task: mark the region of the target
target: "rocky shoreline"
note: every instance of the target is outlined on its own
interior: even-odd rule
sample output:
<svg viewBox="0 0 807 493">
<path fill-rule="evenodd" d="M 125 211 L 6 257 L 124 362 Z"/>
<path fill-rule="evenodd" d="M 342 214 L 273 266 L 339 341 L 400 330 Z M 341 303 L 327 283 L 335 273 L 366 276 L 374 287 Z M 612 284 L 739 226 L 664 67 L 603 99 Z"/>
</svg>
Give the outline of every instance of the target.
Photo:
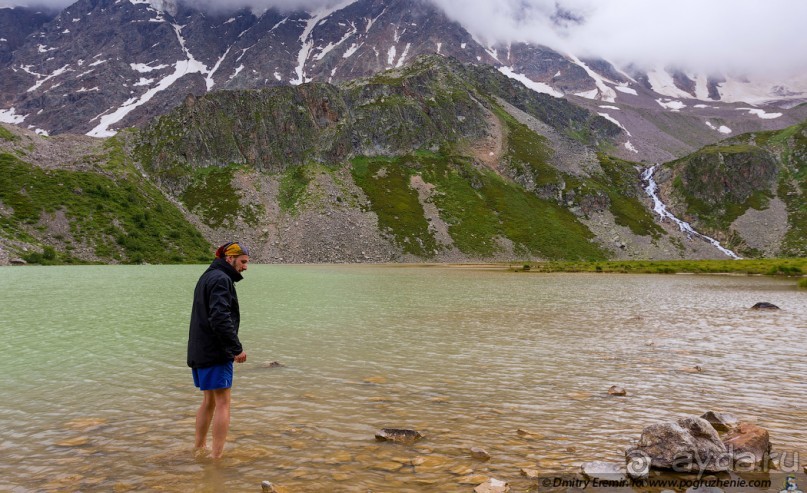
<svg viewBox="0 0 807 493">
<path fill-rule="evenodd" d="M 792 474 L 799 473 L 798 453 L 773 450 L 768 430 L 752 422 L 740 420 L 732 414 L 718 411 L 708 411 L 700 416 L 689 415 L 645 427 L 636 443 L 625 448 L 625 463 L 597 461 L 584 462 L 578 468 L 561 471 L 544 469 L 539 466 L 520 468 L 520 479 L 528 479 L 531 485 L 527 491 L 579 492 L 589 487 L 652 487 L 663 483 L 668 485 L 666 491 L 677 490 L 673 485 L 681 485 L 690 493 L 702 492 L 719 493 L 734 485 L 748 484 L 757 491 L 769 490 L 764 485 L 772 486 L 770 480 L 759 479 L 759 475 L 777 473 Z M 507 493 L 513 490 L 508 479 L 473 473 L 472 467 L 462 471 L 453 470 L 459 491 L 464 487 L 475 493 Z M 375 434 L 376 440 L 405 448 L 427 437 L 417 430 L 385 428 Z M 434 456 L 425 455 L 389 463 L 387 471 L 394 472 L 406 467 L 434 469 L 447 466 L 447 460 Z M 491 460 L 491 454 L 478 446 L 465 450 L 465 455 L 481 463 Z M 268 480 L 261 483 L 263 493 L 289 493 L 294 490 Z M 519 437 L 528 438 L 533 434 L 526 430 L 518 430 Z M 624 396 L 627 392 L 612 392 L 613 386 L 608 393 L 612 396 Z M 744 480 L 743 475 L 751 475 L 757 478 L 756 482 Z"/>
</svg>

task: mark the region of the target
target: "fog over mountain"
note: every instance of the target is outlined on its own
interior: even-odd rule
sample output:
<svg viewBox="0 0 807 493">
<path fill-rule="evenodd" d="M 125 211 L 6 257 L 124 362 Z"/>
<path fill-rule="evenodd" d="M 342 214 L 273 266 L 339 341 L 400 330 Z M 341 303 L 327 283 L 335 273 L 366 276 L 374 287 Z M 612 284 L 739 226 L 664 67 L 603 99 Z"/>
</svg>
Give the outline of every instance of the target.
<svg viewBox="0 0 807 493">
<path fill-rule="evenodd" d="M 428 0 L 444 10 L 449 17 L 459 22 L 481 42 L 488 45 L 522 41 L 546 45 L 557 50 L 604 58 L 621 65 L 633 64 L 644 69 L 660 66 L 673 66 L 686 70 L 790 76 L 807 70 L 807 32 L 803 28 L 803 19 L 807 18 L 807 3 L 788 0 L 711 0 L 707 2 L 696 0 L 662 1 L 626 0 Z M 228 0 L 224 8 L 219 0 L 196 0 L 193 5 L 215 10 L 249 7 L 257 13 L 272 7 L 288 10 L 310 10 L 347 2 L 330 0 Z M 0 0 L 0 6 L 22 5 L 61 9 L 74 2 L 67 0 Z"/>
</svg>

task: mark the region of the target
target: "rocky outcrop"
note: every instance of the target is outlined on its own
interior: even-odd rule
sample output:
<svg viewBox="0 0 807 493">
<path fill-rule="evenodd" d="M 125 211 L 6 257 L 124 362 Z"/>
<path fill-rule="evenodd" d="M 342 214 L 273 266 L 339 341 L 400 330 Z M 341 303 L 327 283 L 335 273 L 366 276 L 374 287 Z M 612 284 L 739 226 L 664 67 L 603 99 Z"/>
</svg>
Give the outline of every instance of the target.
<svg viewBox="0 0 807 493">
<path fill-rule="evenodd" d="M 621 130 L 606 120 L 565 101 L 531 91 L 489 67 L 463 65 L 454 60 L 436 56 L 423 56 L 407 67 L 336 86 L 324 83 L 314 83 L 291 87 L 279 87 L 258 91 L 228 91 L 192 98 L 172 112 L 153 121 L 142 132 L 137 151 L 144 167 L 176 194 L 188 186 L 188 172 L 200 168 L 240 164 L 265 172 L 281 172 L 290 167 L 316 162 L 333 165 L 357 156 L 395 156 L 421 149 L 437 149 L 465 141 L 473 142 L 485 138 L 489 128 L 489 97 L 496 96 L 546 123 L 558 132 L 585 135 L 594 144 L 614 138 Z"/>
</svg>

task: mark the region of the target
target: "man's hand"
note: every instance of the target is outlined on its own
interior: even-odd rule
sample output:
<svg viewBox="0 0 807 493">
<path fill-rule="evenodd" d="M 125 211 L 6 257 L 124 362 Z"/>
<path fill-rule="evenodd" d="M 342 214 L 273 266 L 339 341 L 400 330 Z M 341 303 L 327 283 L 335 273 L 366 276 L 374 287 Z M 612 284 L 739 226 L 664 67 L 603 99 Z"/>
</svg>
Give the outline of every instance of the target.
<svg viewBox="0 0 807 493">
<path fill-rule="evenodd" d="M 244 363 L 247 359 L 247 355 L 245 351 L 242 351 L 242 352 L 234 357 L 234 361 L 237 363 Z"/>
</svg>

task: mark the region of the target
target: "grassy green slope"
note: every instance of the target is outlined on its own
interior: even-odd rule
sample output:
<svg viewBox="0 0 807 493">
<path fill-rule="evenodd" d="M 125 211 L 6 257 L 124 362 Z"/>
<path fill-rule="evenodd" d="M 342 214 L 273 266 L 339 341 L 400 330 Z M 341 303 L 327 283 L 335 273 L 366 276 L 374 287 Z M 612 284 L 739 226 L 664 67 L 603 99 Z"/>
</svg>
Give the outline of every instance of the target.
<svg viewBox="0 0 807 493">
<path fill-rule="evenodd" d="M 360 158 L 353 161 L 354 178 L 370 200 L 372 210 L 378 215 L 381 227 L 392 235 L 396 242 L 407 252 L 428 258 L 438 247 L 430 231 L 416 193 L 409 185 L 411 175 L 420 174 L 426 182 L 435 186 L 434 201 L 449 226 L 449 233 L 458 249 L 469 256 L 484 257 L 495 255 L 498 249 L 497 237 L 512 240 L 516 254 L 554 259 L 604 259 L 606 254 L 592 241 L 593 235 L 569 211 L 553 202 L 542 199 L 491 171 L 475 167 L 467 158 L 437 153 L 421 152 L 413 155 L 397 158 Z"/>
<path fill-rule="evenodd" d="M 780 254 L 784 256 L 807 256 L 807 146 L 807 122 L 781 130 L 741 135 L 702 149 L 690 155 L 665 165 L 673 168 L 675 193 L 685 205 L 686 218 L 710 235 L 720 233 L 729 238 L 727 245 L 732 248 L 732 238 L 728 232 L 731 223 L 750 209 L 763 210 L 767 208 L 770 200 L 777 196 L 786 204 L 788 215 L 788 230 L 785 236 Z M 740 253 L 753 256 L 756 252 L 748 250 Z"/>
<path fill-rule="evenodd" d="M 117 172 L 110 169 L 103 173 L 85 171 L 45 170 L 25 162 L 10 154 L 2 153 L 0 157 L 0 200 L 6 211 L 0 215 L 0 228 L 4 236 L 35 244 L 46 245 L 47 225 L 42 222 L 42 218 L 62 210 L 69 223 L 69 238 L 58 238 L 63 244 L 59 249 L 43 248 L 43 254 L 33 253 L 26 259 L 34 263 L 72 263 L 81 261 L 75 249 L 90 248 L 93 255 L 104 261 L 117 261 L 127 263 L 172 263 L 201 261 L 209 258 L 209 246 L 197 230 L 184 218 L 183 214 L 152 185 L 135 174 Z M 114 168 L 123 164 L 122 150 L 112 140 L 108 146 L 110 153 L 107 168 Z"/>
</svg>

